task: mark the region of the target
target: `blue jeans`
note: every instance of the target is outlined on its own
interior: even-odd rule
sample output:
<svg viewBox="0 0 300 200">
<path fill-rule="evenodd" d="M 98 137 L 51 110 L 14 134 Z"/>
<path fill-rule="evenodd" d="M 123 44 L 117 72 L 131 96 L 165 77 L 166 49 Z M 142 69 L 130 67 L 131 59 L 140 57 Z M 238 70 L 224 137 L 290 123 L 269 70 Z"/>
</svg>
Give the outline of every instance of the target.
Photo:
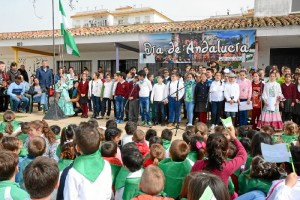
<svg viewBox="0 0 300 200">
<path fill-rule="evenodd" d="M 262 191 L 258 190 L 254 190 L 254 191 L 249 192 L 242 195 L 235 199 L 236 200 L 265 200 L 266 196 L 265 195 Z"/>
<path fill-rule="evenodd" d="M 179 122 L 180 117 L 181 101 L 176 101 L 176 99 L 172 97 L 169 96 L 168 99 L 169 116 L 169 123 L 175 123 Z"/>
<path fill-rule="evenodd" d="M 239 122 L 240 124 L 238 125 L 242 126 L 247 125 L 248 117 L 248 111 L 246 110 L 244 111 L 239 111 Z M 244 102 L 248 100 L 246 99 L 240 99 L 240 102 Z"/>
<path fill-rule="evenodd" d="M 13 96 L 10 97 L 13 103 L 13 105 L 11 105 L 12 109 L 11 107 L 12 111 L 16 112 L 18 107 L 21 102 L 22 104 L 22 108 L 21 108 L 23 112 L 26 112 L 26 109 L 29 103 L 29 99 L 27 97 L 23 96 L 22 97 L 21 99 L 20 99 L 16 97 L 11 97 Z"/>
<path fill-rule="evenodd" d="M 116 96 L 115 98 L 116 114 L 116 119 L 119 120 L 123 120 L 124 116 L 124 112 L 125 98 L 122 96 Z"/>
<path fill-rule="evenodd" d="M 158 115 L 160 111 L 161 114 L 161 123 L 164 123 L 165 117 L 165 115 L 164 102 L 156 101 L 154 103 L 154 121 L 157 122 L 158 122 Z"/>
<path fill-rule="evenodd" d="M 211 103 L 212 109 L 211 113 L 212 117 L 211 116 L 212 120 L 212 124 L 214 125 L 218 125 L 220 123 L 220 119 L 221 113 L 223 109 L 223 103 L 225 102 L 221 101 L 217 101 L 219 102 L 213 101 Z"/>
<path fill-rule="evenodd" d="M 41 93 L 43 94 L 35 94 L 32 99 L 33 102 L 40 102 L 40 104 L 45 106 L 45 110 L 48 110 L 48 102 L 46 93 Z"/>
<path fill-rule="evenodd" d="M 193 118 L 194 108 L 194 102 L 189 102 L 185 101 L 185 107 L 187 115 L 188 123 L 190 126 L 193 122 Z"/>
<path fill-rule="evenodd" d="M 108 98 L 103 98 L 101 109 L 102 109 L 101 112 L 101 116 L 104 116 L 106 111 L 106 103 L 108 104 L 107 111 L 107 116 L 110 116 L 111 108 L 111 104 L 112 100 Z"/>
<path fill-rule="evenodd" d="M 99 115 L 100 111 L 100 97 L 98 97 L 93 95 L 92 94 L 91 99 L 93 103 L 94 110 L 94 114 Z"/>
<path fill-rule="evenodd" d="M 150 122 L 150 104 L 149 97 L 139 97 L 140 109 L 142 121 L 143 121 L 147 120 L 145 121 Z"/>
</svg>

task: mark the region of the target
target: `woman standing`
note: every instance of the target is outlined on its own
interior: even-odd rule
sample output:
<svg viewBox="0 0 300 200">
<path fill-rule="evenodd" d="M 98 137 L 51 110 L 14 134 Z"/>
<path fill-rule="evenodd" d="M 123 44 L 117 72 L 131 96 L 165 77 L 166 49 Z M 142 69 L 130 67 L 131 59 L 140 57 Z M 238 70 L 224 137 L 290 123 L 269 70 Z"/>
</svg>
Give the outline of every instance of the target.
<svg viewBox="0 0 300 200">
<path fill-rule="evenodd" d="M 80 93 L 80 98 L 79 102 L 81 106 L 82 110 L 82 113 L 81 118 L 88 118 L 88 97 L 89 83 L 87 79 L 87 73 L 83 73 L 82 75 L 82 79 L 79 84 L 78 89 L 79 95 Z"/>
<path fill-rule="evenodd" d="M 264 102 L 264 107 L 261 114 L 257 127 L 260 128 L 264 125 L 268 125 L 272 126 L 275 130 L 282 130 L 283 126 L 283 124 L 280 113 L 279 109 L 279 105 L 280 101 L 283 97 L 280 85 L 276 81 L 276 75 L 275 73 L 271 73 L 269 78 L 270 78 L 268 83 L 266 83 L 266 84 L 263 91 L 262 98 Z M 271 103 L 274 104 L 274 105 L 269 104 Z"/>
<path fill-rule="evenodd" d="M 253 107 L 251 120 L 251 124 L 254 130 L 257 126 L 257 123 L 261 114 L 262 104 L 261 97 L 264 86 L 264 85 L 260 80 L 260 78 L 258 72 L 255 72 L 253 75 L 252 88 L 252 105 Z"/>
<path fill-rule="evenodd" d="M 199 113 L 199 121 L 205 123 L 206 125 L 207 119 L 208 105 L 208 101 L 209 89 L 210 87 L 208 82 L 207 84 L 207 78 L 205 74 L 203 72 L 200 77 L 201 78 L 200 82 L 199 82 L 196 84 L 194 97 L 195 99 L 195 113 Z"/>
<path fill-rule="evenodd" d="M 185 103 L 185 107 L 187 114 L 188 123 L 187 126 L 192 126 L 193 122 L 193 118 L 194 104 L 194 98 L 195 84 L 195 80 L 193 74 L 189 73 L 187 75 L 187 79 L 185 83 L 185 97 L 184 99 Z"/>
</svg>

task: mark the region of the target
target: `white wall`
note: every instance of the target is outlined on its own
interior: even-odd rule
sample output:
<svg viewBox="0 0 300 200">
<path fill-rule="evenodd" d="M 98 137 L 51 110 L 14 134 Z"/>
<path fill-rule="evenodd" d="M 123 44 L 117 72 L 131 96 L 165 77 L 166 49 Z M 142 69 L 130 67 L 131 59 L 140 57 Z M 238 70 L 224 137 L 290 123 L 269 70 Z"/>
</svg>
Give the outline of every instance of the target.
<svg viewBox="0 0 300 200">
<path fill-rule="evenodd" d="M 154 22 L 169 22 L 169 21 L 165 19 L 167 18 L 164 18 L 161 16 L 157 14 L 154 14 Z"/>
<path fill-rule="evenodd" d="M 287 15 L 289 14 L 291 10 L 291 6 L 292 2 L 291 0 L 255 0 L 255 2 L 254 15 L 258 17 L 267 16 L 278 16 Z"/>
</svg>

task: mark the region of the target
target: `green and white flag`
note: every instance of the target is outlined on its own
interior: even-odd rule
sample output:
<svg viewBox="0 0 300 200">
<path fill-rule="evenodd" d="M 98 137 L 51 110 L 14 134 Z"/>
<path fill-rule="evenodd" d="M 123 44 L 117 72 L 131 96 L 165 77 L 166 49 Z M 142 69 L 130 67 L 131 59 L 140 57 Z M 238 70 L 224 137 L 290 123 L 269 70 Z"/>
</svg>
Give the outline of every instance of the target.
<svg viewBox="0 0 300 200">
<path fill-rule="evenodd" d="M 61 2 L 61 0 L 59 0 L 59 9 L 62 17 L 61 28 L 61 34 L 64 38 L 64 45 L 66 50 L 68 54 L 71 54 L 75 56 L 80 57 L 80 53 L 78 49 L 73 36 L 68 30 L 69 27 L 67 19 L 63 6 Z"/>
<path fill-rule="evenodd" d="M 200 200 L 216 200 L 216 199 L 211 188 L 209 187 L 211 186 L 207 186 L 202 195 L 199 199 Z"/>
<path fill-rule="evenodd" d="M 224 128 L 228 128 L 233 126 L 232 118 L 231 117 L 227 117 L 229 118 L 223 119 L 221 117 L 221 121 L 224 127 Z"/>
</svg>

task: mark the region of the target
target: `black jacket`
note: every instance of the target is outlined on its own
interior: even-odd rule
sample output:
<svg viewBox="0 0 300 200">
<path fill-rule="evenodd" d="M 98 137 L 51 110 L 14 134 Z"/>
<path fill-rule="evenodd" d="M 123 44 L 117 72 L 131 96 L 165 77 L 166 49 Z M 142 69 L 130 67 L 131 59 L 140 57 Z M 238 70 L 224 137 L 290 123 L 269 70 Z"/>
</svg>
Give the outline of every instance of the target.
<svg viewBox="0 0 300 200">
<path fill-rule="evenodd" d="M 28 94 L 33 95 L 37 94 L 34 90 L 34 85 L 33 85 L 31 86 L 30 87 L 30 88 L 28 92 Z M 42 92 L 42 93 L 46 93 L 47 91 L 46 87 L 41 85 L 40 85 Z"/>
</svg>

